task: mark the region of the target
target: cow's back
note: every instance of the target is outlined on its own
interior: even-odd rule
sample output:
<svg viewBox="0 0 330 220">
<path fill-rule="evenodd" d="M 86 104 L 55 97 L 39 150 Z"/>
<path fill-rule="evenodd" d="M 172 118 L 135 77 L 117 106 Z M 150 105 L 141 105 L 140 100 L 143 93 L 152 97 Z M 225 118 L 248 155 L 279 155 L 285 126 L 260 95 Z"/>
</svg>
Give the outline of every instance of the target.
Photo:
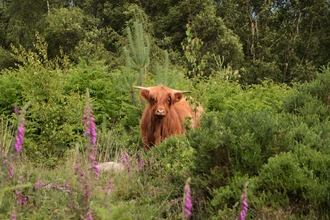
<svg viewBox="0 0 330 220">
<path fill-rule="evenodd" d="M 199 123 L 201 115 L 204 111 L 203 107 L 201 106 L 194 107 L 197 109 L 195 109 L 193 108 L 186 99 L 183 98 L 174 105 L 177 110 L 177 111 L 180 116 L 180 118 L 182 121 L 182 123 L 185 119 L 187 117 L 191 118 L 191 127 L 193 128 L 197 128 L 199 125 Z"/>
</svg>

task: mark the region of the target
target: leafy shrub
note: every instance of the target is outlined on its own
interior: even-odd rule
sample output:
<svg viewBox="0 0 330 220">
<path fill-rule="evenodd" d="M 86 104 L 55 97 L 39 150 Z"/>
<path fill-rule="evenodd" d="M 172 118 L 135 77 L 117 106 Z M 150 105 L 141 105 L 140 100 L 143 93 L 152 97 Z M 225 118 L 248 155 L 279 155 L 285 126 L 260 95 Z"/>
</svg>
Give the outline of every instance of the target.
<svg viewBox="0 0 330 220">
<path fill-rule="evenodd" d="M 0 71 L 1 71 L 7 68 L 13 67 L 14 65 L 15 60 L 14 60 L 9 51 L 4 48 L 1 45 L 0 48 Z"/>
<path fill-rule="evenodd" d="M 330 67 L 322 67 L 322 72 L 318 74 L 315 80 L 302 84 L 295 85 L 297 92 L 292 95 L 293 96 L 288 96 L 285 100 L 284 107 L 284 111 L 297 114 L 307 117 L 311 114 L 318 116 L 320 120 L 330 116 L 329 102 L 330 102 L 329 94 L 330 88 Z"/>
<path fill-rule="evenodd" d="M 186 180 L 189 176 L 191 171 L 190 171 L 193 167 L 192 157 L 194 152 L 194 149 L 190 147 L 189 141 L 186 139 L 185 135 L 181 135 L 177 136 L 174 136 L 166 139 L 160 144 L 153 148 L 151 153 L 158 159 L 160 163 L 171 177 L 171 178 L 179 180 L 180 184 Z"/>
<path fill-rule="evenodd" d="M 203 200 L 211 200 L 214 207 L 220 205 L 222 209 L 216 208 L 214 211 L 211 204 L 208 208 L 212 212 L 233 207 L 236 202 L 239 201 L 239 195 L 247 179 L 252 176 L 257 175 L 263 164 L 267 162 L 269 158 L 282 151 L 289 151 L 291 147 L 286 145 L 285 135 L 282 134 L 282 129 L 287 126 L 286 121 L 287 118 L 282 115 L 274 115 L 270 112 L 249 112 L 240 112 L 234 111 L 232 112 L 225 112 L 221 114 L 214 112 L 204 114 L 201 123 L 201 129 L 191 131 L 186 134 L 190 146 L 194 149 L 193 153 L 191 171 L 194 180 L 192 184 L 200 204 Z M 221 205 L 226 204 L 225 208 Z"/>
<path fill-rule="evenodd" d="M 32 69 L 26 68 L 19 70 L 19 73 L 25 75 L 25 80 L 21 81 L 25 99 L 30 101 L 31 105 L 27 117 L 27 121 L 26 150 L 29 158 L 36 162 L 43 162 L 49 165 L 53 166 L 63 157 L 66 150 L 76 141 L 78 137 L 77 135 L 81 129 L 82 107 L 82 102 L 78 96 L 72 93 L 65 95 L 64 92 L 63 87 L 65 80 L 61 72 L 43 69 L 39 69 L 38 73 L 34 74 Z M 33 88 L 33 90 L 29 90 L 29 88 Z"/>
<path fill-rule="evenodd" d="M 208 207 L 208 211 L 212 219 L 233 219 L 233 216 L 237 215 L 239 208 L 238 204 L 242 191 L 244 184 L 248 182 L 249 178 L 248 176 L 240 173 L 235 173 L 233 177 L 228 179 L 228 184 L 212 190 L 213 199 L 210 202 L 210 206 Z M 248 195 L 248 203 L 250 203 L 250 195 Z"/>
<path fill-rule="evenodd" d="M 30 159 L 37 163 L 41 162 L 47 165 L 52 166 L 56 165 L 63 156 L 66 150 L 78 139 L 81 128 L 82 108 L 83 104 L 79 96 L 73 93 L 65 93 L 64 89 L 64 85 L 66 81 L 65 69 L 70 66 L 65 56 L 53 60 L 49 60 L 47 54 L 47 44 L 36 34 L 37 41 L 34 45 L 36 51 L 28 51 L 21 47 L 12 49 L 16 59 L 21 63 L 16 70 L 8 71 L 2 76 L 5 80 L 3 85 L 9 84 L 9 86 L 5 91 L 7 92 L 14 91 L 7 101 L 12 102 L 7 104 L 11 108 L 5 108 L 4 113 L 12 113 L 15 102 L 19 108 L 24 103 L 29 101 L 31 105 L 26 116 L 26 152 Z M 13 95 L 17 95 L 16 99 Z"/>
<path fill-rule="evenodd" d="M 198 163 L 198 168 L 197 173 L 210 174 L 211 170 L 216 168 L 220 172 L 217 178 L 211 177 L 218 186 L 226 182 L 216 180 L 219 178 L 225 179 L 233 173 L 238 172 L 246 173 L 253 175 L 257 173 L 260 166 L 272 156 L 279 151 L 285 151 L 289 150 L 286 146 L 281 143 L 283 136 L 281 136 L 281 130 L 286 118 L 279 116 L 275 116 L 267 112 L 226 112 L 221 116 L 216 112 L 204 114 L 201 125 L 202 129 L 193 131 L 187 134 L 189 142 L 196 151 L 196 161 L 193 161 L 196 167 Z"/>
<path fill-rule="evenodd" d="M 329 207 L 329 179 L 328 174 L 329 170 L 330 160 L 328 156 L 304 146 L 300 146 L 292 152 L 282 153 L 275 157 L 269 159 L 268 163 L 262 166 L 259 174 L 256 178 L 255 186 L 256 200 L 262 200 L 262 206 L 275 207 L 283 207 L 296 213 L 308 215 L 312 209 L 321 215 L 323 214 L 321 213 L 329 215 L 329 210 L 325 207 Z M 259 205 L 256 209 L 261 209 Z M 258 195 L 260 199 L 256 199 Z"/>
<path fill-rule="evenodd" d="M 96 62 L 88 65 L 85 60 L 81 60 L 78 64 L 66 72 L 67 76 L 64 86 L 65 93 L 68 95 L 71 93 L 79 94 L 81 96 L 85 95 L 86 89 L 88 89 L 90 93 L 93 100 L 93 104 L 94 114 L 99 125 L 103 121 L 108 128 L 111 123 L 118 123 L 118 122 L 122 116 L 121 109 L 121 104 L 127 100 L 127 98 L 124 94 L 117 90 L 113 78 L 112 73 L 108 73 L 107 67 L 101 62 Z"/>
<path fill-rule="evenodd" d="M 0 76 L 0 88 L 1 92 L 0 101 L 0 114 L 7 115 L 7 116 L 12 114 L 13 113 L 14 105 L 22 102 L 22 93 L 21 95 L 22 88 L 20 84 L 17 80 L 13 80 L 13 78 L 18 76 L 15 76 L 15 73 L 8 71 L 3 71 L 3 72 Z"/>
<path fill-rule="evenodd" d="M 212 111 L 217 111 L 221 112 L 230 111 L 257 111 L 262 110 L 273 111 L 275 112 L 282 109 L 283 103 L 283 98 L 287 96 L 292 93 L 291 89 L 287 86 L 283 85 L 277 85 L 270 81 L 263 81 L 262 84 L 243 87 L 236 82 L 224 81 L 219 81 L 216 77 L 211 79 L 205 84 L 206 89 L 203 95 L 206 99 L 206 108 Z"/>
</svg>

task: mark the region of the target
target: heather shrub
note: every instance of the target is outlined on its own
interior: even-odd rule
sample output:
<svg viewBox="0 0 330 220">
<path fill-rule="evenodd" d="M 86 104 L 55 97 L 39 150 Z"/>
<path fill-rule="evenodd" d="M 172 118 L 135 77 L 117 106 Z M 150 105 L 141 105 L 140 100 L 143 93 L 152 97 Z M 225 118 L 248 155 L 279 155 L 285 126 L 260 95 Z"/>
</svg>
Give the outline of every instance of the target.
<svg viewBox="0 0 330 220">
<path fill-rule="evenodd" d="M 330 125 L 326 121 L 322 122 L 315 120 L 311 126 L 306 119 L 302 117 L 298 117 L 292 116 L 290 124 L 287 128 L 282 128 L 285 135 L 285 139 L 289 145 L 294 146 L 298 144 L 310 147 L 323 153 L 329 154 L 330 152 L 328 147 L 330 143 L 329 133 L 330 135 Z"/>
<path fill-rule="evenodd" d="M 241 196 L 244 185 L 248 182 L 249 178 L 247 175 L 239 173 L 235 173 L 233 177 L 228 180 L 228 184 L 211 190 L 212 196 L 213 194 L 213 199 L 211 200 L 207 209 L 212 219 L 234 219 L 234 216 L 238 216 L 239 206 L 239 200 Z M 253 193 L 248 193 L 248 202 L 250 205 L 250 197 Z"/>
<path fill-rule="evenodd" d="M 317 214 L 319 217 L 329 215 L 329 210 L 325 207 L 329 207 L 329 175 L 328 177 L 330 161 L 328 155 L 325 155 L 306 146 L 297 146 L 294 151 L 281 153 L 275 157 L 269 159 L 268 163 L 262 166 L 259 173 L 255 178 L 254 193 L 255 194 L 253 204 L 257 210 L 261 210 L 264 207 L 271 207 L 275 209 L 283 208 L 285 210 L 289 210 L 297 215 L 306 216 L 310 214 Z"/>
<path fill-rule="evenodd" d="M 220 172 L 218 176 L 214 178 L 214 183 L 219 184 L 225 183 L 226 178 L 236 172 L 240 172 L 255 175 L 262 164 L 266 162 L 268 158 L 281 151 L 285 151 L 289 150 L 289 146 L 283 145 L 281 132 L 282 126 L 286 125 L 285 118 L 280 115 L 274 115 L 267 112 L 227 112 L 222 115 L 216 112 L 207 113 L 203 116 L 201 124 L 202 129 L 189 132 L 187 136 L 189 143 L 196 151 L 194 165 L 199 167 L 194 171 L 201 174 L 210 174 L 213 172 Z M 220 181 L 216 178 L 223 179 Z"/>
<path fill-rule="evenodd" d="M 215 112 L 205 113 L 202 118 L 201 125 L 201 129 L 191 131 L 186 134 L 188 142 L 193 149 L 192 164 L 190 167 L 193 178 L 192 185 L 197 199 L 196 204 L 201 209 L 205 209 L 202 218 L 208 217 L 219 210 L 218 204 L 226 204 L 225 207 L 232 208 L 239 199 L 242 188 L 249 176 L 257 175 L 260 168 L 267 160 L 279 151 L 288 151 L 287 146 L 281 144 L 281 139 L 280 130 L 283 123 L 281 117 L 274 116 L 268 112 L 238 112 L 225 112 L 221 114 Z M 200 205 L 210 199 L 214 205 L 204 205 Z M 214 189 L 226 190 L 220 193 Z"/>
<path fill-rule="evenodd" d="M 289 96 L 284 98 L 283 112 L 291 114 L 290 121 L 290 126 L 285 129 L 287 138 L 290 144 L 299 144 L 310 147 L 328 155 L 329 151 L 328 147 L 330 143 L 329 135 L 330 133 L 330 126 L 328 122 L 330 115 L 330 110 L 327 99 L 329 95 L 330 79 L 329 67 L 323 67 L 322 72 L 318 74 L 315 80 L 295 86 L 295 92 Z"/>
</svg>

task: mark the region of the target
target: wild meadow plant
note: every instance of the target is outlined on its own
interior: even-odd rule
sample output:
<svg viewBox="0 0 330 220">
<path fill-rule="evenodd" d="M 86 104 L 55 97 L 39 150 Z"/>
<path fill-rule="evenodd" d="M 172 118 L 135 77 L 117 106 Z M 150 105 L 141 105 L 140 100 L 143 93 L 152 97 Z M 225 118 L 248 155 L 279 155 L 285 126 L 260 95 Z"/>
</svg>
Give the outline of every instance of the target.
<svg viewBox="0 0 330 220">
<path fill-rule="evenodd" d="M 247 196 L 247 191 L 248 181 L 244 186 L 243 193 L 241 197 L 241 201 L 240 212 L 238 218 L 235 219 L 237 220 L 245 220 L 246 214 L 248 209 Z"/>
<path fill-rule="evenodd" d="M 2 165 L 1 169 L 2 171 L 0 195 L 0 218 L 3 214 L 7 214 L 6 210 L 3 206 L 3 199 L 6 192 L 15 192 L 15 198 L 17 205 L 27 205 L 27 198 L 23 193 L 22 189 L 26 187 L 30 187 L 31 185 L 30 183 L 24 184 L 25 179 L 23 175 L 19 177 L 17 183 L 14 183 L 15 167 L 15 163 L 19 159 L 19 155 L 22 149 L 24 139 L 25 129 L 25 119 L 26 111 L 30 104 L 31 103 L 27 103 L 20 112 L 15 105 L 14 112 L 18 117 L 18 126 L 16 135 L 15 139 L 14 148 L 5 154 L 2 150 L 1 153 Z M 15 207 L 14 205 L 11 211 L 10 210 L 11 219 L 16 219 L 16 214 Z"/>
<path fill-rule="evenodd" d="M 187 219 L 191 216 L 192 212 L 192 205 L 191 194 L 190 185 L 191 178 L 189 177 L 186 182 L 185 186 L 184 187 L 183 206 L 183 219 Z"/>
<path fill-rule="evenodd" d="M 66 191 L 71 199 L 70 208 L 73 213 L 77 218 L 89 220 L 93 220 L 93 211 L 91 207 L 91 200 L 93 193 L 93 189 L 97 186 L 97 182 L 99 179 L 99 169 L 97 166 L 98 164 L 95 158 L 97 153 L 96 145 L 97 139 L 95 120 L 93 113 L 89 92 L 87 89 L 86 94 L 86 101 L 82 123 L 83 121 L 85 129 L 84 135 L 87 141 L 84 150 L 85 154 L 85 158 L 79 156 L 74 167 L 74 172 L 78 184 L 77 188 L 71 187 L 69 183 L 65 183 Z M 78 198 L 74 199 L 77 194 Z"/>
<path fill-rule="evenodd" d="M 120 155 L 121 161 L 126 167 L 127 172 L 130 172 L 131 170 L 129 159 L 130 159 L 129 156 L 129 155 L 126 151 Z"/>
</svg>

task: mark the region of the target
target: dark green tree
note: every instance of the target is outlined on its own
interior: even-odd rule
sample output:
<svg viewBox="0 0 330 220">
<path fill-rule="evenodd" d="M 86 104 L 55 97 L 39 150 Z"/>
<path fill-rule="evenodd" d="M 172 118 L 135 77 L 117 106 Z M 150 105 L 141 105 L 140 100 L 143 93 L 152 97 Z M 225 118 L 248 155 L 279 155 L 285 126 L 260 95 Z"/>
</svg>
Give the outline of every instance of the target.
<svg viewBox="0 0 330 220">
<path fill-rule="evenodd" d="M 64 53 L 69 55 L 73 53 L 76 46 L 78 46 L 79 42 L 87 38 L 87 34 L 92 34 L 95 26 L 96 22 L 93 18 L 89 16 L 84 14 L 83 11 L 76 7 L 74 7 L 71 9 L 62 8 L 60 9 L 52 10 L 50 15 L 45 17 L 45 28 L 42 34 L 49 45 L 48 50 L 50 57 L 55 57 L 60 54 L 60 49 L 62 49 Z"/>
<path fill-rule="evenodd" d="M 47 6 L 47 1 L 34 1 L 28 0 L 24 1 L 14 0 L 8 3 L 6 9 L 7 22 L 6 25 L 7 25 L 5 33 L 6 33 L 6 42 L 15 44 L 17 46 L 20 44 L 27 48 L 32 48 L 35 40 L 35 34 L 38 29 L 38 25 L 40 21 L 47 12 L 48 11 Z"/>
<path fill-rule="evenodd" d="M 216 1 L 217 9 L 217 14 L 222 17 L 226 25 L 238 35 L 243 45 L 246 71 L 242 75 L 242 82 L 249 83 L 257 83 L 259 79 L 270 78 L 276 81 L 289 83 L 293 81 L 300 81 L 309 80 L 313 78 L 318 67 L 325 64 L 329 61 L 329 51 L 321 49 L 329 44 L 329 39 L 326 37 L 328 29 L 324 27 L 329 23 L 329 2 L 324 0 L 302 1 L 263 1 L 263 2 L 251 0 L 234 0 L 230 1 Z"/>
</svg>

